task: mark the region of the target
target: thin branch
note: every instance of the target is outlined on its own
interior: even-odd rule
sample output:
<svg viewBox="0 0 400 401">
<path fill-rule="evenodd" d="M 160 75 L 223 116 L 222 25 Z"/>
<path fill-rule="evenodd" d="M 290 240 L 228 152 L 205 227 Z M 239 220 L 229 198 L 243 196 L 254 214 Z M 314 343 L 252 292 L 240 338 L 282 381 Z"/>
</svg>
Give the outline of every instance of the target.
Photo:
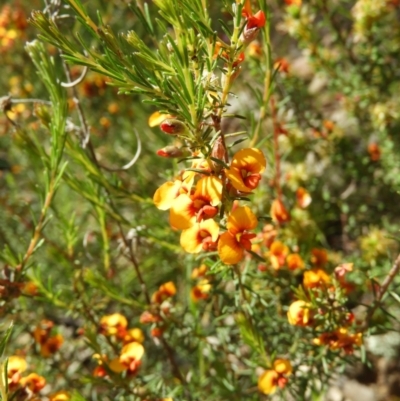
<svg viewBox="0 0 400 401">
<path fill-rule="evenodd" d="M 364 331 L 368 328 L 370 320 L 371 320 L 376 310 L 381 306 L 381 302 L 384 295 L 387 291 L 390 285 L 400 270 L 400 253 L 396 259 L 388 274 L 385 278 L 383 282 L 380 286 L 376 294 L 375 299 L 369 309 L 366 317 L 364 321 L 360 327 L 360 331 Z"/>
</svg>

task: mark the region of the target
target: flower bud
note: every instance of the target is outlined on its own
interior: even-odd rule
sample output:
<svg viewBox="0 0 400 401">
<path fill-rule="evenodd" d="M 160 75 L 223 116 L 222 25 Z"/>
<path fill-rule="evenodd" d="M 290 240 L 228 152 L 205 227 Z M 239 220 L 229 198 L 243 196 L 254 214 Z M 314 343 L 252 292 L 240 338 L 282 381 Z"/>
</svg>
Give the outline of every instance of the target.
<svg viewBox="0 0 400 401">
<path fill-rule="evenodd" d="M 182 122 L 176 119 L 165 119 L 160 125 L 161 130 L 166 133 L 172 135 L 181 135 L 185 133 L 187 129 L 185 124 Z"/>
<path fill-rule="evenodd" d="M 176 158 L 183 157 L 185 153 L 184 152 L 182 149 L 175 146 L 167 146 L 159 150 L 155 153 L 159 156 L 167 158 Z"/>
</svg>

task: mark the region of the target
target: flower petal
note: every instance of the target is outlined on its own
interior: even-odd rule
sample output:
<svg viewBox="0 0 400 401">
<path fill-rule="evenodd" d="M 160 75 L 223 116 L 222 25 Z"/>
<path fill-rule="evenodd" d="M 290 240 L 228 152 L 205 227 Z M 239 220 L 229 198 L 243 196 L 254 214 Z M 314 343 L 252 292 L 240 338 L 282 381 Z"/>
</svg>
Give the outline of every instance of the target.
<svg viewBox="0 0 400 401">
<path fill-rule="evenodd" d="M 170 223 L 172 227 L 179 229 L 187 229 L 191 227 L 195 222 L 195 216 L 191 207 L 193 202 L 189 196 L 185 194 L 180 194 L 173 203 L 172 207 L 170 209 Z"/>
<path fill-rule="evenodd" d="M 174 201 L 179 195 L 179 191 L 182 185 L 182 181 L 177 180 L 174 182 L 167 182 L 160 186 L 156 191 L 153 197 L 153 201 L 156 207 L 161 210 L 165 210 L 169 209 Z"/>
<path fill-rule="evenodd" d="M 222 262 L 226 264 L 235 264 L 239 262 L 243 259 L 244 255 L 244 250 L 233 235 L 229 232 L 224 232 L 220 237 L 218 244 L 218 253 Z"/>
<path fill-rule="evenodd" d="M 233 234 L 247 230 L 252 230 L 257 227 L 258 222 L 256 217 L 249 207 L 245 206 L 243 207 L 239 207 L 232 212 L 228 217 L 227 226 L 228 230 Z"/>
</svg>

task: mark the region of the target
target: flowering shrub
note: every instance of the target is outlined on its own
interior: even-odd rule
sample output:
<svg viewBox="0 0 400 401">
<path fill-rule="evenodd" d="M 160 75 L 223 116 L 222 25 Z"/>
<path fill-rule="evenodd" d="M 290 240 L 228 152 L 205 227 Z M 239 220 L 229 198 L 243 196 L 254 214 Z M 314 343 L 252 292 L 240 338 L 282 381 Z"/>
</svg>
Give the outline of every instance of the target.
<svg viewBox="0 0 400 401">
<path fill-rule="evenodd" d="M 40 11 L 40 4 L 5 4 L 0 11 L 0 53 L 6 62 L 5 73 L 0 79 L 4 94 L 0 101 L 0 149 L 10 149 L 0 153 L 1 250 L 0 309 L 4 334 L 0 347 L 0 400 L 80 401 L 94 399 L 139 401 L 296 399 L 309 400 L 324 393 L 332 377 L 346 366 L 369 357 L 368 338 L 397 328 L 400 257 L 396 237 L 400 222 L 394 201 L 400 189 L 397 132 L 400 126 L 397 92 L 400 74 L 396 59 L 399 49 L 398 5 L 396 1 L 318 2 L 286 1 L 276 5 L 252 0 L 165 0 L 122 2 L 51 1 Z"/>
</svg>

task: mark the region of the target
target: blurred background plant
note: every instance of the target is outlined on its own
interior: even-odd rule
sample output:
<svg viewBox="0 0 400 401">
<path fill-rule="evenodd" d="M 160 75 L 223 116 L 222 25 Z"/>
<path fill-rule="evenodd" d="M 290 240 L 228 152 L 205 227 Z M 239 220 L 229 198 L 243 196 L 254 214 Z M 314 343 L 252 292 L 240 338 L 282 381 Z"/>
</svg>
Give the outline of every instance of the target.
<svg viewBox="0 0 400 401">
<path fill-rule="evenodd" d="M 398 233 L 400 221 L 397 204 L 400 188 L 399 159 L 400 9 L 397 0 L 323 1 L 185 1 L 126 2 L 122 1 L 4 1 L 0 10 L 0 49 L 2 72 L 0 79 L 0 299 L 1 325 L 4 332 L 15 323 L 1 368 L 9 387 L 0 382 L 2 400 L 192 400 L 323 399 L 334 377 L 361 359 L 364 367 L 346 374 L 375 385 L 371 400 L 400 398 L 399 380 L 399 322 Z M 267 167 L 250 203 L 260 222 L 251 252 L 236 266 L 223 266 L 214 253 L 186 254 L 179 245 L 178 233 L 169 226 L 167 216 L 153 205 L 153 194 L 163 182 L 174 179 L 187 166 L 187 151 L 198 151 L 211 157 L 212 145 L 222 131 L 231 157 L 242 147 L 257 147 L 266 155 Z M 154 113 L 173 115 L 208 146 L 164 134 Z M 265 12 L 267 23 L 243 39 L 249 23 L 259 9 Z M 178 159 L 158 157 L 162 148 L 166 154 L 179 150 Z"/>
</svg>

